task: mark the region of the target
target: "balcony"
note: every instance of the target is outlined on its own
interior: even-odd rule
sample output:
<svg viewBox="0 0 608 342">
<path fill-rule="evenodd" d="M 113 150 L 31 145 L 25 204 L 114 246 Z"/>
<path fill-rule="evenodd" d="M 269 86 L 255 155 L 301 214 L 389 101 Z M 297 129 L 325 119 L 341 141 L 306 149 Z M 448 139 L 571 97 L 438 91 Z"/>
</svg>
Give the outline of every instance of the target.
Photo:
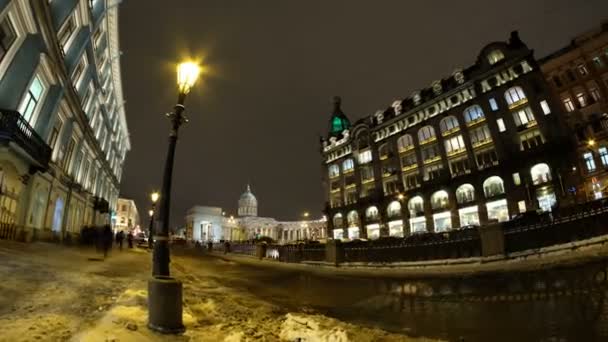
<svg viewBox="0 0 608 342">
<path fill-rule="evenodd" d="M 19 153 L 32 160 L 33 164 L 38 164 L 39 167 L 44 170 L 48 169 L 48 165 L 51 157 L 52 150 L 38 134 L 34 130 L 25 119 L 21 116 L 19 112 L 11 110 L 0 110 L 0 142 L 13 148 Z"/>
</svg>

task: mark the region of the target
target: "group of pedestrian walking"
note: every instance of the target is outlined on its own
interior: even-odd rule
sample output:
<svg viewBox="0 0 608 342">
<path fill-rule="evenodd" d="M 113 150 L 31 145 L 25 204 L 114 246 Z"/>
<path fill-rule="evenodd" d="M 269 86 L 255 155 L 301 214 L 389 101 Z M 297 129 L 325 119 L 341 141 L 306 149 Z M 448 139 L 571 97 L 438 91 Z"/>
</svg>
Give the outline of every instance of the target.
<svg viewBox="0 0 608 342">
<path fill-rule="evenodd" d="M 127 241 L 128 248 L 133 248 L 133 243 L 134 237 L 131 231 L 125 235 L 124 231 L 120 231 L 115 234 L 112 231 L 109 225 L 107 225 L 97 231 L 96 238 L 96 247 L 97 251 L 103 253 L 105 259 L 109 252 L 112 247 L 112 243 L 115 242 L 119 249 L 122 251 L 125 237 Z"/>
</svg>

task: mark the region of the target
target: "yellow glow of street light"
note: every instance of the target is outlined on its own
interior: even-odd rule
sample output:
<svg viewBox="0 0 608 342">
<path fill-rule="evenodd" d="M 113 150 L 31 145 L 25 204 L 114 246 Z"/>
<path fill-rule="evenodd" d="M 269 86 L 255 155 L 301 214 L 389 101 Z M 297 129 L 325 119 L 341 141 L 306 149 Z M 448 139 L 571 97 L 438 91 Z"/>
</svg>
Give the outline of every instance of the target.
<svg viewBox="0 0 608 342">
<path fill-rule="evenodd" d="M 149 210 L 149 212 L 148 212 L 150 217 L 152 217 L 154 214 L 154 210 Z"/>
<path fill-rule="evenodd" d="M 594 139 L 589 139 L 587 143 L 587 145 L 591 147 L 595 145 L 595 143 L 596 143 Z"/>
<path fill-rule="evenodd" d="M 402 194 L 400 194 L 396 197 L 400 200 L 403 200 L 404 199 L 404 195 Z"/>
<path fill-rule="evenodd" d="M 157 192 L 153 192 L 151 195 L 151 197 L 152 203 L 156 203 L 158 200 L 160 196 L 161 195 Z"/>
<path fill-rule="evenodd" d="M 309 217 L 309 212 L 304 212 L 303 215 L 305 217 Z"/>
<path fill-rule="evenodd" d="M 177 83 L 180 93 L 184 94 L 188 94 L 198 78 L 201 70 L 200 66 L 196 63 L 192 61 L 187 61 L 179 64 L 177 68 Z"/>
</svg>

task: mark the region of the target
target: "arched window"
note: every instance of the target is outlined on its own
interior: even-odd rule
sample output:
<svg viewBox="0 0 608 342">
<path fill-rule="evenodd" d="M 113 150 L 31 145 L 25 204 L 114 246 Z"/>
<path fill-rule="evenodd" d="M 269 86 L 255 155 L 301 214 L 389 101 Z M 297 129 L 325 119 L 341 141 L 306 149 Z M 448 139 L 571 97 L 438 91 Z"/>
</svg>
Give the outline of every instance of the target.
<svg viewBox="0 0 608 342">
<path fill-rule="evenodd" d="M 478 105 L 474 105 L 472 106 L 467 108 L 464 112 L 464 119 L 466 123 L 468 123 L 476 121 L 481 119 L 484 118 L 484 114 L 482 108 Z"/>
<path fill-rule="evenodd" d="M 387 208 L 387 213 L 389 217 L 389 218 L 401 216 L 401 203 L 398 201 L 392 201 Z"/>
<path fill-rule="evenodd" d="M 423 126 L 418 132 L 418 137 L 419 143 L 421 143 L 432 140 L 435 136 L 435 132 L 432 126 Z"/>
<path fill-rule="evenodd" d="M 339 166 L 336 164 L 331 164 L 328 169 L 330 179 L 331 178 L 338 176 L 340 172 L 339 170 Z"/>
<path fill-rule="evenodd" d="M 440 132 L 443 134 L 447 133 L 445 132 L 450 132 L 457 129 L 459 126 L 458 120 L 453 116 L 447 116 L 440 121 Z"/>
<path fill-rule="evenodd" d="M 343 228 L 343 217 L 341 213 L 336 213 L 333 218 L 333 222 L 334 228 Z"/>
<path fill-rule="evenodd" d="M 485 196 L 487 197 L 491 197 L 499 195 L 504 193 L 504 183 L 502 179 L 500 177 L 496 176 L 491 176 L 485 180 L 483 184 L 484 192 Z"/>
<path fill-rule="evenodd" d="M 510 106 L 516 103 L 525 99 L 526 99 L 526 96 L 521 87 L 517 86 L 515 87 L 509 88 L 505 93 L 505 98 L 508 105 Z"/>
<path fill-rule="evenodd" d="M 492 50 L 487 56 L 487 58 L 490 64 L 492 65 L 500 61 L 500 60 L 504 59 L 504 55 L 502 51 L 498 49 L 494 49 L 496 50 Z"/>
<path fill-rule="evenodd" d="M 461 204 L 471 202 L 475 200 L 475 198 L 474 187 L 470 184 L 464 184 L 457 188 L 456 193 L 456 198 L 458 203 Z"/>
<path fill-rule="evenodd" d="M 406 134 L 402 136 L 397 140 L 397 143 L 399 151 L 405 151 L 410 149 L 414 147 L 413 144 L 413 139 L 411 135 L 407 134 Z"/>
<path fill-rule="evenodd" d="M 347 222 L 349 227 L 359 227 L 359 216 L 357 212 L 358 211 L 352 210 L 347 215 Z"/>
<path fill-rule="evenodd" d="M 354 168 L 354 163 L 352 159 L 345 159 L 343 163 L 343 172 L 347 172 L 353 170 Z"/>
<path fill-rule="evenodd" d="M 372 206 L 366 209 L 366 218 L 369 219 L 377 219 L 378 217 L 378 210 L 376 206 Z"/>
<path fill-rule="evenodd" d="M 448 194 L 445 190 L 441 190 L 436 192 L 431 196 L 431 205 L 432 209 L 440 209 L 447 208 L 448 206 Z"/>
<path fill-rule="evenodd" d="M 415 216 L 424 212 L 423 204 L 424 202 L 422 197 L 421 196 L 417 196 L 412 198 L 411 198 L 409 202 L 408 203 L 408 208 L 410 211 L 411 216 Z"/>
<path fill-rule="evenodd" d="M 550 169 L 548 165 L 544 163 L 539 163 L 541 164 L 537 164 L 531 168 L 531 175 L 533 182 L 534 185 L 545 183 L 551 180 L 551 174 Z"/>
<path fill-rule="evenodd" d="M 379 147 L 379 156 L 381 159 L 385 159 L 389 157 L 389 147 L 387 143 L 383 144 Z"/>
</svg>

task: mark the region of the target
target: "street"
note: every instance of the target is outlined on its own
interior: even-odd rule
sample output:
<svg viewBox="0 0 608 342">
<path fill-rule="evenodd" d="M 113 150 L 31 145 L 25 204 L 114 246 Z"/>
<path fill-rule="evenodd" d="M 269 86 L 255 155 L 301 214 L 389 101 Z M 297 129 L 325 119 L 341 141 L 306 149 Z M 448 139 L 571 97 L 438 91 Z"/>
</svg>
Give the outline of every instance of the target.
<svg viewBox="0 0 608 342">
<path fill-rule="evenodd" d="M 91 248 L 76 248 L 44 243 L 25 244 L 0 241 L 0 275 L 3 279 L 0 288 L 3 294 L 0 298 L 0 341 L 199 341 L 246 341 L 250 340 L 273 341 L 292 341 L 300 338 L 305 341 L 409 341 L 407 336 L 339 321 L 325 316 L 314 308 L 325 299 L 320 296 L 308 306 L 297 296 L 291 299 L 285 294 L 298 289 L 285 287 L 269 272 L 262 274 L 257 269 L 216 258 L 183 256 L 173 258 L 172 269 L 175 276 L 184 282 L 184 323 L 188 331 L 182 336 L 162 336 L 147 330 L 146 290 L 151 258 L 147 251 L 138 249 L 118 251 L 115 247 L 106 261 Z M 414 341 L 430 341 L 426 339 L 410 339 Z M 289 282 L 293 277 L 282 277 Z"/>
</svg>

